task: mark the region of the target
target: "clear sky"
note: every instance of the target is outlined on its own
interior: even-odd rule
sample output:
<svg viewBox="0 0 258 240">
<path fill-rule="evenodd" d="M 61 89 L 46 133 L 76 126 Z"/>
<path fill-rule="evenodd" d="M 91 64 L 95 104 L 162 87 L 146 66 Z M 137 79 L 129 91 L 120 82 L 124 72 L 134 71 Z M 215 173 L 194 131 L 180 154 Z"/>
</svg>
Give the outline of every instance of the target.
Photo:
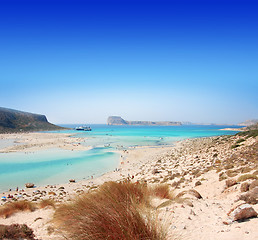
<svg viewBox="0 0 258 240">
<path fill-rule="evenodd" d="M 52 123 L 105 123 L 108 116 L 117 115 L 129 120 L 176 121 L 185 121 L 209 123 L 238 123 L 247 119 L 258 118 L 258 1 L 242 0 L 219 0 L 215 1 L 181 0 L 176 1 L 154 0 L 69 0 L 16 0 L 0 0 L 0 106 L 31 112 L 45 114 Z"/>
</svg>

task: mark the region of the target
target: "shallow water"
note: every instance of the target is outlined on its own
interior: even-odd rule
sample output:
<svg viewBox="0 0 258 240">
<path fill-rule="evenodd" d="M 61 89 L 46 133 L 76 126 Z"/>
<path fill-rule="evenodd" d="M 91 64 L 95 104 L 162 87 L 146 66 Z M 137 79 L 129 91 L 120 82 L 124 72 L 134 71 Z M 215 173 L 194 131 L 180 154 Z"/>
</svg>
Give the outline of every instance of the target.
<svg viewBox="0 0 258 240">
<path fill-rule="evenodd" d="M 74 178 L 77 180 L 88 179 L 92 176 L 99 176 L 106 172 L 114 170 L 119 165 L 119 154 L 114 152 L 115 149 L 122 149 L 135 146 L 152 146 L 171 145 L 176 141 L 188 138 L 214 136 L 228 134 L 233 134 L 236 132 L 228 131 L 220 131 L 219 129 L 230 126 L 118 126 L 96 125 L 91 125 L 92 132 L 84 132 L 72 130 L 60 131 L 70 133 L 75 137 L 85 138 L 84 145 L 94 147 L 90 150 L 86 151 L 76 151 L 53 149 L 31 153 L 0 153 L 0 192 L 18 187 L 23 189 L 26 182 L 32 182 L 37 185 L 41 185 L 67 183 L 69 179 Z M 66 125 L 66 127 L 74 128 L 77 125 Z M 10 141 L 6 144 L 10 145 Z"/>
<path fill-rule="evenodd" d="M 26 154 L 24 153 L 4 153 L 0 154 L 0 193 L 9 189 L 13 189 L 17 187 L 24 188 L 24 184 L 31 181 L 37 185 L 41 185 L 67 183 L 69 179 L 74 178 L 77 180 L 88 179 L 92 176 L 96 177 L 106 172 L 114 170 L 117 166 L 119 162 L 119 154 L 107 150 L 107 149 L 96 148 L 86 151 L 74 151 L 53 149 Z"/>
<path fill-rule="evenodd" d="M 92 131 L 90 132 L 85 131 L 85 132 L 70 130 L 66 131 L 66 132 L 75 134 L 75 137 L 82 137 L 87 138 L 86 145 L 97 146 L 102 146 L 110 144 L 111 147 L 124 146 L 124 147 L 141 146 L 171 145 L 173 142 L 188 138 L 203 137 L 232 134 L 237 133 L 230 131 L 221 131 L 222 128 L 234 127 L 236 126 L 199 126 L 195 125 L 173 126 L 119 126 L 97 125 L 91 125 Z M 78 125 L 65 125 L 67 127 L 74 128 Z"/>
</svg>

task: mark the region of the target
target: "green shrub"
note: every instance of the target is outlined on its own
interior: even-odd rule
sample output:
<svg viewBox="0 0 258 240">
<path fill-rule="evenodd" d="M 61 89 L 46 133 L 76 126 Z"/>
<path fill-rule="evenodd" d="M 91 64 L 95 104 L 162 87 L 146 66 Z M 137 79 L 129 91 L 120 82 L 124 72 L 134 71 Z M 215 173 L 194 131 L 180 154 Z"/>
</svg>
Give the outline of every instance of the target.
<svg viewBox="0 0 258 240">
<path fill-rule="evenodd" d="M 237 133 L 238 136 L 244 136 L 248 138 L 253 137 L 257 137 L 258 135 L 258 129 L 254 129 L 256 130 L 251 130 Z"/>
<path fill-rule="evenodd" d="M 231 149 L 234 149 L 240 146 L 239 144 L 235 144 L 231 146 Z"/>
<path fill-rule="evenodd" d="M 238 144 L 245 141 L 246 140 L 242 138 L 238 140 L 237 139 L 236 144 Z"/>
<path fill-rule="evenodd" d="M 240 182 L 245 181 L 249 179 L 256 179 L 254 180 L 258 179 L 258 177 L 256 175 L 252 174 L 246 174 L 241 176 L 240 176 L 237 181 L 238 182 Z"/>
</svg>

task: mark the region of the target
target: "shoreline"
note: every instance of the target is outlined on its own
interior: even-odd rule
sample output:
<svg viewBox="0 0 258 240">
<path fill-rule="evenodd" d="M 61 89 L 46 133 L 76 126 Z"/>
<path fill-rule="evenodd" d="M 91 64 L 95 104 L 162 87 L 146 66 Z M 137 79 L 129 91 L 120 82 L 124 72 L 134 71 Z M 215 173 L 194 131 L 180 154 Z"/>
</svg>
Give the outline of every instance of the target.
<svg viewBox="0 0 258 240">
<path fill-rule="evenodd" d="M 43 191 L 47 189 L 55 191 L 61 187 L 65 188 L 69 197 L 61 199 L 63 201 L 69 199 L 75 195 L 78 188 L 85 188 L 86 185 L 88 189 L 89 188 L 94 188 L 102 184 L 107 181 L 116 181 L 128 178 L 128 173 L 131 177 L 135 172 L 135 168 L 139 165 L 148 162 L 155 156 L 165 152 L 172 148 L 171 146 L 167 147 L 168 146 L 155 147 L 144 146 L 138 147 L 129 148 L 126 150 L 116 150 L 112 151 L 120 155 L 119 161 L 117 167 L 113 171 L 109 171 L 104 173 L 100 175 L 95 178 L 93 173 L 93 178 L 84 179 L 76 180 L 76 177 L 74 178 L 75 182 L 71 183 L 67 178 L 67 182 L 55 184 L 39 185 L 32 188 L 26 188 L 25 186 L 17 191 L 16 190 L 0 192 L 0 198 L 4 196 L 11 195 L 15 196 L 26 193 L 33 195 L 34 192 L 39 191 Z M 28 200 L 33 200 L 33 197 L 24 199 Z M 1 206 L 4 202 L 0 202 Z"/>
<path fill-rule="evenodd" d="M 240 128 L 226 128 L 220 129 L 218 130 L 225 131 L 229 131 L 242 132 L 246 130 L 246 127 L 242 127 Z"/>
<path fill-rule="evenodd" d="M 120 155 L 120 163 L 118 169 L 104 174 L 96 178 L 70 183 L 43 186 L 10 193 L 16 196 L 22 195 L 21 199 L 39 203 L 43 199 L 52 199 L 58 204 L 67 203 L 85 193 L 92 191 L 105 182 L 110 181 L 121 181 L 129 179 L 134 183 L 146 183 L 151 186 L 158 184 L 166 184 L 170 186 L 173 195 L 193 189 L 202 195 L 202 199 L 197 199 L 193 196 L 187 195 L 188 202 L 175 202 L 159 209 L 157 213 L 161 221 L 167 223 L 169 236 L 183 236 L 193 240 L 216 239 L 226 240 L 230 239 L 241 240 L 250 240 L 258 238 L 256 228 L 258 221 L 258 217 L 239 223 L 227 223 L 228 219 L 227 213 L 238 204 L 244 202 L 239 200 L 239 196 L 246 193 L 241 192 L 242 182 L 231 185 L 226 182 L 236 180 L 243 174 L 254 174 L 257 168 L 252 158 L 257 150 L 257 138 L 246 138 L 236 135 L 222 135 L 218 136 L 187 139 L 175 142 L 175 146 L 171 147 L 162 146 L 157 148 L 145 147 L 135 147 L 117 151 Z M 57 233 L 48 234 L 47 228 L 51 226 L 51 220 L 55 210 L 50 207 L 32 212 L 24 212 L 18 213 L 6 219 L 0 218 L 0 224 L 25 223 L 33 229 L 37 238 L 46 240 L 55 239 L 64 239 Z M 157 198 L 152 202 L 156 207 L 161 205 L 165 201 Z M 252 159 L 244 162 L 240 159 L 248 157 Z M 254 180 L 250 179 L 243 183 L 251 184 Z M 258 203 L 252 207 L 258 212 Z M 236 148 L 234 145 L 242 140 Z M 232 166 L 232 161 L 236 161 Z"/>
<path fill-rule="evenodd" d="M 93 148 L 90 146 L 84 146 L 83 143 L 88 139 L 84 138 L 75 138 L 73 134 L 63 133 L 34 132 L 33 132 L 28 133 L 16 133 L 0 134 L 0 155 L 4 154 L 21 153 L 29 154 L 42 151 L 46 153 L 49 151 L 61 150 L 76 151 L 86 151 Z M 69 193 L 72 192 L 74 187 L 78 188 L 85 184 L 90 185 L 99 185 L 108 180 L 120 179 L 121 177 L 126 178 L 130 171 L 127 165 L 129 161 L 134 162 L 131 156 L 127 153 L 130 152 L 138 153 L 138 157 L 143 156 L 142 152 L 148 151 L 148 156 L 155 154 L 155 151 L 159 153 L 165 149 L 169 149 L 175 145 L 164 145 L 160 146 L 140 146 L 130 147 L 126 150 L 121 150 L 115 149 L 111 151 L 120 155 L 119 162 L 116 167 L 116 171 L 112 171 L 106 172 L 93 179 L 89 177 L 86 179 L 81 179 L 75 183 L 70 183 L 68 178 L 67 182 L 55 184 L 48 184 L 38 185 L 33 188 L 26 188 L 24 182 L 24 187 L 21 187 L 19 191 L 15 191 L 16 187 L 14 185 L 11 191 L 5 190 L 7 191 L 0 192 L 0 198 L 7 195 L 18 196 L 22 193 L 27 192 L 31 194 L 35 191 L 44 189 L 49 187 L 49 188 L 65 186 L 69 189 Z M 1 145 L 1 141 L 13 141 L 12 146 L 2 147 L 4 144 Z M 0 201 L 0 205 L 4 204 Z"/>
<path fill-rule="evenodd" d="M 116 181 L 126 179 L 130 176 L 135 175 L 136 173 L 135 169 L 142 164 L 149 164 L 151 161 L 156 159 L 160 155 L 164 154 L 170 150 L 175 151 L 182 146 L 185 142 L 200 141 L 207 139 L 211 139 L 223 136 L 213 136 L 189 138 L 182 140 L 176 141 L 172 144 L 168 145 L 150 146 L 137 146 L 129 147 L 125 150 L 116 149 L 111 151 L 120 155 L 119 162 L 115 170 L 106 172 L 93 179 L 89 177 L 86 179 L 81 179 L 73 183 L 69 183 L 69 178 L 65 183 L 35 185 L 35 188 L 26 188 L 24 182 L 24 186 L 18 192 L 14 190 L 16 187 L 9 191 L 0 192 L 0 198 L 6 194 L 15 195 L 20 192 L 26 192 L 33 193 L 33 191 L 42 190 L 46 188 L 57 188 L 61 186 L 67 186 L 69 193 L 73 193 L 73 188 L 79 188 L 85 185 L 94 187 L 102 184 L 107 181 Z M 82 151 L 86 151 L 93 148 L 90 146 L 84 146 L 80 143 L 85 142 L 86 138 L 73 138 L 74 134 L 62 133 L 34 132 L 28 133 L 16 133 L 0 134 L 0 141 L 4 139 L 10 140 L 12 139 L 21 144 L 1 149 L 0 147 L 0 154 L 19 153 L 23 153 L 27 154 L 32 153 L 57 149 L 57 150 Z M 29 142 L 32 144 L 27 144 Z M 1 201 L 0 205 L 2 205 Z"/>
<path fill-rule="evenodd" d="M 68 150 L 88 150 L 92 147 L 88 146 L 85 146 L 81 143 L 85 142 L 85 138 L 72 137 L 74 134 L 63 133 L 59 133 L 37 132 L 31 132 L 29 133 L 22 133 L 4 134 L 0 134 L 0 149 L 0 153 L 21 152 L 33 152 L 41 150 L 45 150 L 53 148 L 58 148 Z M 5 145 L 5 141 L 9 141 L 13 141 L 13 146 L 2 147 L 1 145 Z"/>
</svg>

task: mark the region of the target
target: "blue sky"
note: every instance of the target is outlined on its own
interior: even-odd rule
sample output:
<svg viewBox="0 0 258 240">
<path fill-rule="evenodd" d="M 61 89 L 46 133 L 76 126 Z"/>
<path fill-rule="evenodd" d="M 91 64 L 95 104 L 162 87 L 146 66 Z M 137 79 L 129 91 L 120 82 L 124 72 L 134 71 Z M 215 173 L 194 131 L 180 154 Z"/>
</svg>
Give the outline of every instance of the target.
<svg viewBox="0 0 258 240">
<path fill-rule="evenodd" d="M 128 120 L 179 121 L 227 123 L 236 123 L 249 119 L 258 118 L 258 3 L 254 1 L 240 1 L 216 0 L 203 1 L 125 0 L 116 1 L 108 0 L 74 1 L 58 0 L 17 1 L 9 0 L 0 0 L 0 106 L 32 112 L 45 114 L 52 123 L 105 123 L 108 116 L 119 115 Z"/>
</svg>

